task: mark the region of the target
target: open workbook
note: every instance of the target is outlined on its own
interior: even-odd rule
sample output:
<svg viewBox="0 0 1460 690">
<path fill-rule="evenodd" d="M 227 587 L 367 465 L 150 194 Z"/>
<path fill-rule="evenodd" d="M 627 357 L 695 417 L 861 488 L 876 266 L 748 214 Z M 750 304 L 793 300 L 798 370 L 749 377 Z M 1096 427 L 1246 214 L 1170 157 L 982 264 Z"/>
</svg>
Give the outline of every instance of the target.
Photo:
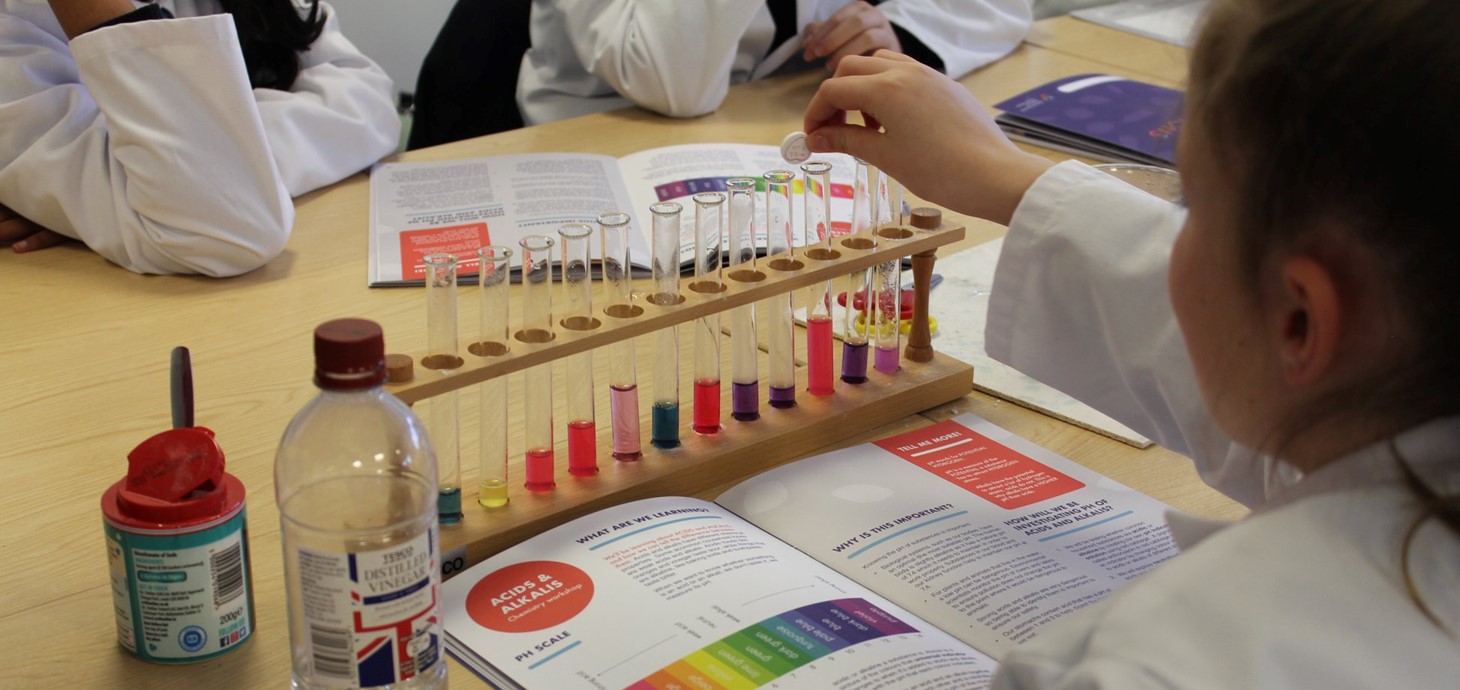
<svg viewBox="0 0 1460 690">
<path fill-rule="evenodd" d="M 637 269 L 647 270 L 651 263 L 649 206 L 662 200 L 681 203 L 681 266 L 693 266 L 694 212 L 693 195 L 704 191 L 726 191 L 725 180 L 735 177 L 759 177 L 768 170 L 785 169 L 797 174 L 794 193 L 801 194 L 800 170 L 783 160 L 778 146 L 742 144 L 689 144 L 647 149 L 620 158 L 586 153 L 535 153 L 421 162 L 398 162 L 378 164 L 370 175 L 369 286 L 421 285 L 424 281 L 423 256 L 438 252 L 456 253 L 462 260 L 459 276 L 475 276 L 475 249 L 492 243 L 514 249 L 514 267 L 521 266 L 516 247 L 523 237 L 534 234 L 554 236 L 563 223 L 594 223 L 599 214 L 609 211 L 627 211 L 632 218 L 631 261 Z M 840 154 L 825 154 L 816 158 L 831 163 L 833 219 L 850 222 L 854 159 Z M 804 221 L 800 212 L 792 212 L 795 244 L 802 244 Z M 764 218 L 760 218 L 758 246 L 764 248 Z M 592 252 L 596 260 L 600 251 L 595 240 Z"/>
<path fill-rule="evenodd" d="M 443 584 L 446 646 L 458 659 L 500 687 L 532 690 L 722 688 L 903 689 L 984 687 L 1005 651 L 1037 637 L 1044 627 L 1095 602 L 1177 552 L 1163 520 L 1165 505 L 969 414 L 891 438 L 802 460 L 752 477 L 710 502 L 686 498 L 651 498 L 606 509 L 542 533 L 469 569 Z"/>
</svg>

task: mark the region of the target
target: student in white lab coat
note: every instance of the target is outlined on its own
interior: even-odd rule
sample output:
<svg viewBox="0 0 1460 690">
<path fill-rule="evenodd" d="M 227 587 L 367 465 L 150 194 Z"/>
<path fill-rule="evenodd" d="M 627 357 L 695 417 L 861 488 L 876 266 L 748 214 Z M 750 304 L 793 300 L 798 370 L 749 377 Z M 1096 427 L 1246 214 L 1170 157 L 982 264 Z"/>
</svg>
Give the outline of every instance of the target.
<svg viewBox="0 0 1460 690">
<path fill-rule="evenodd" d="M 390 78 L 340 34 L 334 12 L 326 4 L 283 0 L 163 0 L 155 4 L 115 0 L 0 0 L 0 240 L 22 252 L 47 246 L 60 237 L 78 239 L 109 260 L 136 272 L 233 276 L 259 267 L 283 251 L 293 223 L 293 197 L 358 172 L 394 149 L 400 135 Z"/>
<path fill-rule="evenodd" d="M 990 296 L 987 339 L 990 354 L 1081 399 L 1195 460 L 1207 482 L 1253 508 L 1250 517 L 1229 526 L 1172 516 L 1173 535 L 1185 552 L 1109 598 L 1052 627 L 1003 659 L 995 689 L 1314 688 L 1454 689 L 1460 682 L 1460 286 L 1460 240 L 1453 204 L 1460 133 L 1451 120 L 1460 109 L 1460 3 L 1444 0 L 1215 0 L 1193 51 L 1179 158 L 1186 199 L 1184 211 L 1073 161 L 1057 165 L 1012 146 L 965 88 L 890 53 L 846 60 L 808 106 L 805 124 L 814 150 L 851 152 L 883 168 L 925 199 L 1010 226 Z M 848 110 L 874 114 L 882 131 L 843 124 Z M 1388 138 L 1397 123 L 1419 137 Z"/>
<path fill-rule="evenodd" d="M 521 62 L 516 101 L 528 126 L 633 105 L 674 117 L 694 117 L 717 110 L 732 84 L 758 79 L 792 63 L 823 60 L 833 69 L 843 57 L 885 48 L 910 55 L 958 77 L 1006 54 L 1020 43 L 1032 22 L 1032 0 L 885 0 L 877 4 L 854 0 L 697 0 L 533 0 L 530 23 L 531 47 Z"/>
</svg>

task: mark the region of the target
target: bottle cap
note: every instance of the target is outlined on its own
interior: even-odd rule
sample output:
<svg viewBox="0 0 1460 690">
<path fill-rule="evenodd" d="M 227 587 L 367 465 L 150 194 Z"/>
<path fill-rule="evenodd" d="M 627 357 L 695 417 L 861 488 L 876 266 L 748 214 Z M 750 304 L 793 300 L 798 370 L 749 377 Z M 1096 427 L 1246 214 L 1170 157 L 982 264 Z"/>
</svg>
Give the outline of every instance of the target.
<svg viewBox="0 0 1460 690">
<path fill-rule="evenodd" d="M 350 390 L 374 387 L 385 380 L 386 372 L 383 333 L 379 325 L 372 321 L 355 318 L 332 320 L 318 326 L 314 334 L 315 368 L 315 384 L 321 388 L 333 390 Z"/>
<path fill-rule="evenodd" d="M 798 131 L 788 134 L 781 143 L 780 150 L 783 159 L 789 163 L 796 164 L 802 163 L 810 158 L 811 152 L 807 143 L 807 137 L 805 133 Z"/>
</svg>

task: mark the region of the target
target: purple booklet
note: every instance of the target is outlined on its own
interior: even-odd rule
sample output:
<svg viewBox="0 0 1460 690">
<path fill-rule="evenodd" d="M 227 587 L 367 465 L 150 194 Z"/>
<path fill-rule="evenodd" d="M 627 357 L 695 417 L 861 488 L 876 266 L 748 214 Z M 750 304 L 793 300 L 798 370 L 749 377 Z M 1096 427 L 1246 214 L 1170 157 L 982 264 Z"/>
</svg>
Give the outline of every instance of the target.
<svg viewBox="0 0 1460 690">
<path fill-rule="evenodd" d="M 1169 167 L 1174 166 L 1176 138 L 1182 124 L 1183 92 L 1174 89 L 1109 75 L 1083 74 L 1050 82 L 999 103 L 994 107 L 1002 112 L 994 118 L 1010 138 L 1109 162 L 1132 162 Z"/>
</svg>

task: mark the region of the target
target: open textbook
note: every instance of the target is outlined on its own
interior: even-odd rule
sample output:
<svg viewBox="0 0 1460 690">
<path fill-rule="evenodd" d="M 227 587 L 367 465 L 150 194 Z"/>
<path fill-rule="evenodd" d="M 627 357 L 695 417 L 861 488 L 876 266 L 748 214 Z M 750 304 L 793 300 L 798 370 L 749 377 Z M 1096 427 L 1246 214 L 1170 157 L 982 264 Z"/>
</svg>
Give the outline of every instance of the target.
<svg viewBox="0 0 1460 690">
<path fill-rule="evenodd" d="M 801 172 L 782 158 L 778 146 L 741 144 L 689 144 L 648 149 L 619 158 L 587 153 L 533 153 L 422 162 L 398 162 L 378 164 L 370 175 L 369 286 L 423 285 L 423 256 L 438 252 L 456 253 L 461 260 L 459 274 L 465 283 L 475 281 L 475 249 L 489 244 L 504 245 L 514 250 L 514 267 L 521 267 L 516 243 L 528 234 L 554 235 L 564 223 L 594 223 L 600 212 L 625 211 L 632 216 L 631 263 L 643 271 L 651 267 L 649 205 L 671 200 L 683 205 L 681 229 L 681 266 L 692 267 L 694 247 L 694 193 L 725 190 L 725 180 L 734 177 L 756 177 L 778 168 L 797 173 L 793 194 L 801 194 Z M 850 223 L 854 160 L 840 153 L 816 156 L 832 164 L 832 219 Z M 793 202 L 794 244 L 804 244 L 802 204 Z M 764 249 L 764 217 L 757 219 L 759 248 Z M 601 250 L 595 240 L 592 251 L 595 260 Z M 761 199 L 756 206 L 764 214 Z"/>
<path fill-rule="evenodd" d="M 712 502 L 674 497 L 645 499 L 597 512 L 531 538 L 457 575 L 443 585 L 446 646 L 454 656 L 498 686 L 531 690 L 720 688 L 900 689 L 985 687 L 1004 652 L 1039 636 L 1043 627 L 1090 605 L 1177 552 L 1162 518 L 1167 506 L 969 414 L 894 437 L 792 463 L 741 482 Z"/>
</svg>

